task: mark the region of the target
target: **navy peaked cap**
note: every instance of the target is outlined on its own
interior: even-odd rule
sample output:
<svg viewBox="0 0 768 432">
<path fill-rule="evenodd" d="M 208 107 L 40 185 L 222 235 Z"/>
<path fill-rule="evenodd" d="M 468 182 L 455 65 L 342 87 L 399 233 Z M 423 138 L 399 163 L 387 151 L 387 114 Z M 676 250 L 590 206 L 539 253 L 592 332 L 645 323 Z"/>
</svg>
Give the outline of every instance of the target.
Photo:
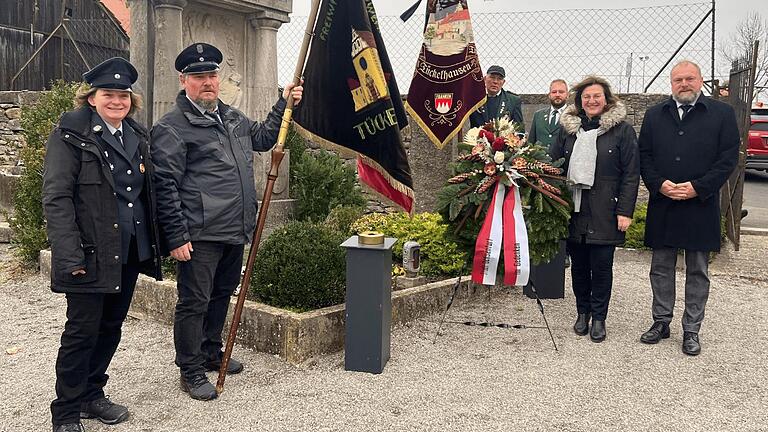
<svg viewBox="0 0 768 432">
<path fill-rule="evenodd" d="M 488 68 L 487 73 L 488 75 L 492 74 L 496 74 L 501 76 L 503 79 L 505 76 L 505 71 L 503 67 L 497 65 L 493 65 Z"/>
<path fill-rule="evenodd" d="M 136 68 L 128 61 L 119 57 L 113 57 L 99 64 L 82 75 L 83 80 L 89 84 L 94 88 L 113 89 L 118 90 L 131 91 L 131 85 L 136 82 L 138 75 Z"/>
<path fill-rule="evenodd" d="M 222 61 L 223 57 L 222 52 L 214 46 L 206 43 L 194 43 L 180 52 L 175 61 L 175 67 L 178 72 L 188 74 L 210 72 L 219 70 L 219 65 Z"/>
</svg>

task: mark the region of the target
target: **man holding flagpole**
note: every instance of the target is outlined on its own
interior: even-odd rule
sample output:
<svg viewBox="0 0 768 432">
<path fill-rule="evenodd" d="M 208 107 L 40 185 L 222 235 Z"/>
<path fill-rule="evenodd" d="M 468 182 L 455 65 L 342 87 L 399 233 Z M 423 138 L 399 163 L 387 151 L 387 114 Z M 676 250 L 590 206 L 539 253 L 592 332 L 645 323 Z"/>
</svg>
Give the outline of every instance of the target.
<svg viewBox="0 0 768 432">
<path fill-rule="evenodd" d="M 177 57 L 175 63 L 182 89 L 178 95 L 174 109 L 162 117 L 154 126 L 151 133 L 151 155 L 156 168 L 154 177 L 158 201 L 157 215 L 165 247 L 178 262 L 177 286 L 178 294 L 174 320 L 175 361 L 181 372 L 181 388 L 194 399 L 209 400 L 217 398 L 217 392 L 204 373 L 219 370 L 222 362 L 222 332 L 231 296 L 239 281 L 245 244 L 250 242 L 256 222 L 257 202 L 253 176 L 253 151 L 268 151 L 276 142 L 287 97 L 292 97 L 296 103 L 301 100 L 303 88 L 289 83 L 263 123 L 253 122 L 242 113 L 219 100 L 219 66 L 224 56 L 219 49 L 206 43 L 195 43 L 184 49 Z M 231 358 L 228 364 L 228 374 L 241 373 L 243 364 Z"/>
</svg>

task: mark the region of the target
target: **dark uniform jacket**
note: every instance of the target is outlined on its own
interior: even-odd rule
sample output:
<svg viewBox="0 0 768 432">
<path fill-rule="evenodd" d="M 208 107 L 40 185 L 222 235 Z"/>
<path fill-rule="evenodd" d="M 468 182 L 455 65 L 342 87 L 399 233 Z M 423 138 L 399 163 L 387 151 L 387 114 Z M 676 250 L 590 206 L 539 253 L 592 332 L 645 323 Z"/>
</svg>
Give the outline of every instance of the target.
<svg viewBox="0 0 768 432">
<path fill-rule="evenodd" d="M 141 272 L 157 279 L 161 279 L 154 193 L 151 180 L 152 166 L 149 154 L 147 130 L 130 118 L 123 120 L 126 149 L 119 145 L 94 110 L 87 106 L 64 114 L 48 139 L 43 180 L 42 197 L 52 255 L 51 287 L 54 292 L 95 293 L 120 293 L 121 268 L 126 262 L 131 235 L 136 237 Z M 87 274 L 72 276 L 72 271 L 85 268 Z"/>
<path fill-rule="evenodd" d="M 495 98 L 499 98 L 495 101 L 491 101 L 490 95 L 487 102 L 476 111 L 470 115 L 470 121 L 471 127 L 479 127 L 492 120 L 506 116 L 511 120 L 519 124 L 520 128 L 519 132 L 524 132 L 525 128 L 521 107 L 521 98 L 517 95 L 511 92 L 502 89 Z M 492 113 L 488 106 L 496 107 Z"/>
<path fill-rule="evenodd" d="M 561 126 L 559 120 L 554 126 L 550 125 L 550 119 L 552 111 L 552 107 L 550 105 L 549 107 L 538 110 L 534 113 L 532 122 L 528 138 L 528 141 L 532 143 L 541 142 L 545 147 L 549 148 L 552 144 L 559 133 Z"/>
<path fill-rule="evenodd" d="M 594 183 L 591 189 L 582 191 L 581 212 L 573 212 L 569 228 L 569 241 L 580 242 L 583 237 L 588 244 L 617 245 L 623 243 L 626 234 L 618 229 L 617 215 L 633 218 L 639 183 L 639 168 L 637 138 L 633 127 L 625 121 L 626 113 L 625 106 L 620 102 L 600 116 L 600 126 L 608 131 L 597 138 L 597 154 Z M 576 134 L 581 126 L 581 120 L 574 106 L 570 106 L 561 117 L 562 128 L 550 150 L 550 154 L 554 160 L 565 158 L 566 173 L 576 138 Z"/>
<path fill-rule="evenodd" d="M 236 245 L 250 242 L 256 222 L 257 202 L 253 172 L 253 151 L 267 151 L 276 143 L 282 116 L 286 103 L 282 98 L 275 104 L 263 123 L 253 122 L 241 112 L 219 101 L 218 112 L 223 124 L 199 111 L 181 91 L 177 97 L 175 108 L 163 116 L 151 130 L 152 154 L 155 165 L 155 182 L 158 199 L 158 217 L 165 246 L 170 251 L 192 241 L 208 241 Z"/>
<path fill-rule="evenodd" d="M 676 103 L 672 98 L 649 109 L 645 115 L 639 138 L 642 177 L 650 193 L 646 223 L 645 244 L 653 249 L 670 247 L 701 251 L 718 251 L 720 247 L 720 212 L 719 191 L 737 165 L 740 139 L 734 111 L 729 105 L 701 95 L 684 120 L 680 120 Z M 673 200 L 658 192 L 666 179 L 676 183 L 691 181 L 698 196 L 687 200 Z"/>
</svg>

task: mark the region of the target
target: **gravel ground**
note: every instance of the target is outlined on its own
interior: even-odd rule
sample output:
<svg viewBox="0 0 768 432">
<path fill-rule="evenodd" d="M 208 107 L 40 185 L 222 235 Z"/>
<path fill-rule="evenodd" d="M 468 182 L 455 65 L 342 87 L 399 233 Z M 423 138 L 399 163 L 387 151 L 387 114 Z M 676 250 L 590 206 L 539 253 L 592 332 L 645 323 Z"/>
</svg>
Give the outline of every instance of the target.
<svg viewBox="0 0 768 432">
<path fill-rule="evenodd" d="M 545 310 L 560 351 L 555 352 L 546 329 L 508 329 L 471 327 L 447 324 L 436 344 L 432 343 L 439 315 L 393 330 L 392 357 L 382 375 L 345 372 L 341 353 L 320 357 L 298 366 L 289 365 L 278 358 L 236 347 L 235 355 L 247 365 L 243 374 L 228 377 L 225 392 L 214 402 L 193 401 L 178 388 L 178 372 L 173 363 L 172 328 L 157 323 L 129 318 L 124 327 L 123 340 L 110 368 L 111 378 L 106 390 L 113 400 L 129 405 L 133 416 L 123 424 L 108 427 L 90 419 L 84 423 L 88 431 L 583 431 L 768 431 L 768 373 L 766 363 L 768 332 L 764 311 L 768 309 L 768 237 L 744 236 L 742 251 L 724 254 L 711 268 L 712 286 L 707 317 L 701 333 L 702 354 L 694 358 L 681 354 L 682 274 L 678 274 L 678 303 L 671 338 L 653 347 L 639 343 L 638 337 L 650 324 L 649 255 L 617 254 L 614 293 L 607 323 L 608 338 L 598 345 L 571 332 L 576 309 L 570 291 L 564 300 L 545 300 Z M 63 296 L 52 294 L 40 275 L 21 274 L 6 267 L 0 284 L 0 380 L 4 391 L 0 403 L 0 431 L 50 430 L 49 402 L 54 396 L 54 364 L 66 308 Z M 519 289 L 497 289 L 488 297 L 452 308 L 447 319 L 518 323 L 536 326 L 544 325 L 535 303 L 522 295 Z M 0 252 L 4 261 L 9 261 L 6 246 Z M 17 354 L 6 353 L 13 346 L 21 349 Z"/>
</svg>

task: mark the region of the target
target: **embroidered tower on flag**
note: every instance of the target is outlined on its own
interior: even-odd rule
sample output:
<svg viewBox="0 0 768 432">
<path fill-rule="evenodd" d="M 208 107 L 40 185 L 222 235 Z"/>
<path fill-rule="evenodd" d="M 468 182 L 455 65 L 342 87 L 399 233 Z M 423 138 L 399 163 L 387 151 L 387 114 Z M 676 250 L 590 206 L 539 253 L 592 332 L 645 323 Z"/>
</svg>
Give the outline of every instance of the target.
<svg viewBox="0 0 768 432">
<path fill-rule="evenodd" d="M 426 12 L 427 16 L 423 35 L 424 39 L 408 94 L 406 105 L 407 111 L 435 145 L 440 149 L 459 132 L 471 113 L 486 102 L 486 93 L 483 81 L 483 74 L 478 60 L 468 6 L 466 0 L 428 0 Z"/>
<path fill-rule="evenodd" d="M 379 31 L 377 17 L 371 0 L 323 0 L 315 27 L 315 35 L 304 72 L 305 86 L 302 101 L 293 116 L 296 130 L 306 138 L 332 149 L 342 147 L 356 153 L 358 157 L 357 165 L 359 178 L 363 183 L 409 212 L 413 212 L 414 196 L 409 165 L 399 130 L 407 125 L 407 119 L 389 59 Z"/>
</svg>

